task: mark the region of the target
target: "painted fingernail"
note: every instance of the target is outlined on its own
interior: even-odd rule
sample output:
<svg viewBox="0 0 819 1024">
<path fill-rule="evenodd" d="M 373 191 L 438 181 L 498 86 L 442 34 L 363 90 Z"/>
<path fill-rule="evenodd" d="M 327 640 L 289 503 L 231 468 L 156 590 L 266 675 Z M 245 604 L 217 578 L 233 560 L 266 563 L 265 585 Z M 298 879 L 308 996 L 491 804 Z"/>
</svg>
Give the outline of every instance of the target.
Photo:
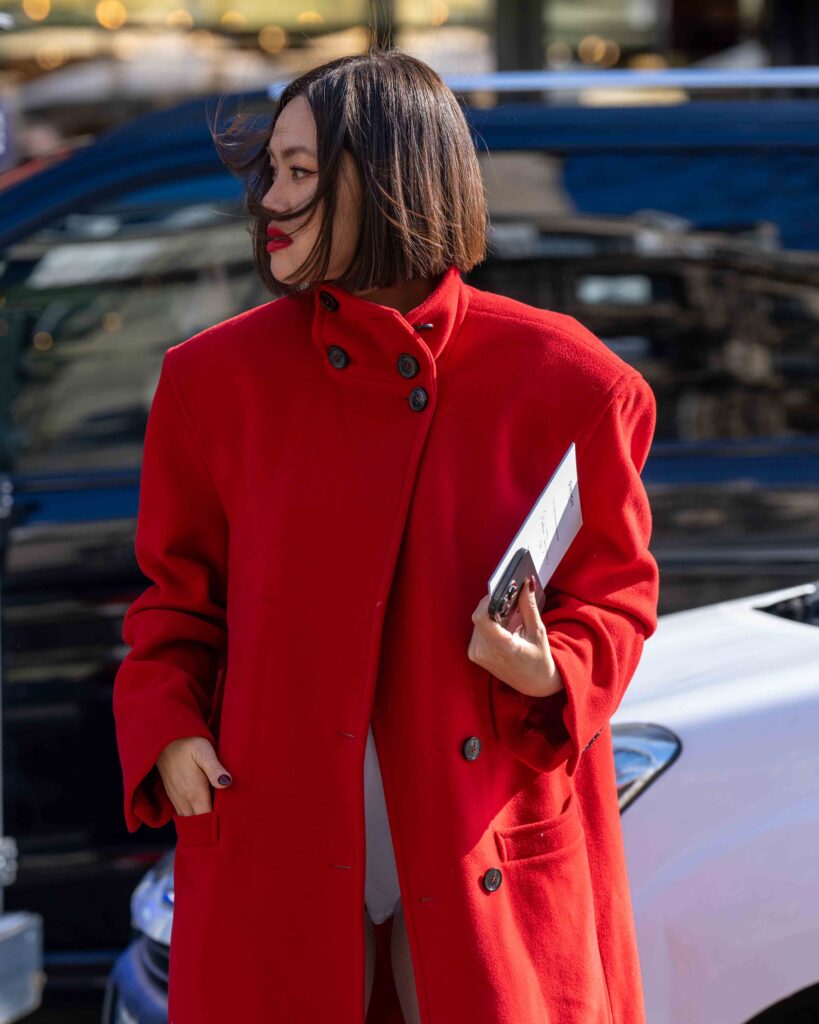
<svg viewBox="0 0 819 1024">
<path fill-rule="evenodd" d="M 528 589 L 530 593 L 533 593 L 535 589 L 534 576 L 530 575 L 528 578 Z"/>
<path fill-rule="evenodd" d="M 218 777 L 218 784 L 225 786 L 231 783 L 232 781 L 231 777 L 227 774 L 223 774 Z"/>
</svg>

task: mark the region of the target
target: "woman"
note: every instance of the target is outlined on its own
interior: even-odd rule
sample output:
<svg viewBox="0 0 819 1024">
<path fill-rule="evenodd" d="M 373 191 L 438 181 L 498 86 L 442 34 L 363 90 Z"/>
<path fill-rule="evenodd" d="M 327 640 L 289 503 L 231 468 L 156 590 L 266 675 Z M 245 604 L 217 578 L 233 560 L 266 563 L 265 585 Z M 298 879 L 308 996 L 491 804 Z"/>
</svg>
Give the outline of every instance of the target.
<svg viewBox="0 0 819 1024">
<path fill-rule="evenodd" d="M 396 50 L 334 60 L 290 83 L 264 131 L 250 136 L 234 128 L 218 141 L 225 160 L 247 180 L 256 266 L 276 299 L 207 329 L 166 351 L 146 431 L 136 551 L 151 585 L 128 608 L 122 634 L 131 648 L 116 676 L 114 703 L 127 828 L 176 824 L 175 907 L 170 957 L 169 1024 L 363 1021 L 374 984 L 373 922 L 390 926 L 392 971 L 405 1024 L 640 1024 L 645 1021 L 608 723 L 656 626 L 658 571 L 648 548 L 652 516 L 640 477 L 655 425 L 655 400 L 645 380 L 575 319 L 467 286 L 460 276 L 485 258 L 487 215 L 480 172 L 468 127 L 453 94 L 427 65 Z M 571 441 L 575 441 L 583 525 L 552 578 L 540 614 L 531 593 L 523 596 L 523 628 L 512 634 L 487 617 L 486 581 Z"/>
</svg>

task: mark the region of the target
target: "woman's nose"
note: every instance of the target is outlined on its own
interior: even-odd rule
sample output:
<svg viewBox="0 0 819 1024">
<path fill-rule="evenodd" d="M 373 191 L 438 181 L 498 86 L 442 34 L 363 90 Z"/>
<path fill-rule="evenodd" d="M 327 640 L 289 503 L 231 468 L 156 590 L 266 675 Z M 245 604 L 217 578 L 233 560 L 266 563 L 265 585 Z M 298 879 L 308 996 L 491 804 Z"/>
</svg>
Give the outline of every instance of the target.
<svg viewBox="0 0 819 1024">
<path fill-rule="evenodd" d="M 286 211 L 275 206 L 272 200 L 273 189 L 272 188 L 264 194 L 262 201 L 262 205 L 271 215 L 275 216 Z"/>
<path fill-rule="evenodd" d="M 287 212 L 287 204 L 280 203 L 278 207 L 274 205 L 273 200 L 274 194 L 278 196 L 277 185 L 275 181 L 263 196 L 262 201 L 262 206 L 268 210 L 271 214 L 275 215 L 278 213 Z"/>
</svg>

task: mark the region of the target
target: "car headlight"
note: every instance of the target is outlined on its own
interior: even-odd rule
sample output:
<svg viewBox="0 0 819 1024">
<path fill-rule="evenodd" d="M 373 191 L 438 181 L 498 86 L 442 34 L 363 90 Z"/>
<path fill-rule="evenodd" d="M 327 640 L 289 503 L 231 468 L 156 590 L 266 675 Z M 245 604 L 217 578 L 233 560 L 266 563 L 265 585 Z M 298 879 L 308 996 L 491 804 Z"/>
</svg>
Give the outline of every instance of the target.
<svg viewBox="0 0 819 1024">
<path fill-rule="evenodd" d="M 170 944 L 171 927 L 173 918 L 174 895 L 173 878 L 173 848 L 152 866 L 133 891 L 131 899 L 131 926 L 149 938 L 161 943 Z"/>
<path fill-rule="evenodd" d="M 665 727 L 646 723 L 618 723 L 612 725 L 612 735 L 619 806 L 621 812 L 679 756 L 682 745 L 678 737 Z"/>
</svg>

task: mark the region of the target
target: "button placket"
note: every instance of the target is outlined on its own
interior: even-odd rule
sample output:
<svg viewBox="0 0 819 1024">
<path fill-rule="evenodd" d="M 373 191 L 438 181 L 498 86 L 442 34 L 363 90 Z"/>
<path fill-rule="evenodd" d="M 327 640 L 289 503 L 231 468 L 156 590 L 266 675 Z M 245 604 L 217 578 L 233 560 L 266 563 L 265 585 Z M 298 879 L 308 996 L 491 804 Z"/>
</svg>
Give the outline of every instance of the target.
<svg viewBox="0 0 819 1024">
<path fill-rule="evenodd" d="M 375 381 L 390 374 L 390 370 L 377 359 L 377 350 L 382 340 L 376 336 L 376 324 L 383 319 L 382 331 L 389 330 L 396 322 L 396 316 L 362 311 L 360 353 L 358 338 L 351 340 L 349 349 L 332 343 L 338 325 L 340 334 L 347 336 L 358 327 L 352 319 L 359 314 L 355 304 L 344 306 L 345 299 L 326 288 L 321 288 L 316 293 L 317 303 L 326 313 L 314 321 L 314 340 L 324 342 L 320 346 L 330 366 L 337 370 L 349 367 L 354 376 Z M 392 357 L 392 373 L 406 379 L 419 378 L 423 380 L 427 370 L 427 359 L 432 358 L 434 364 L 435 355 L 415 334 L 414 338 L 405 337 L 404 344 Z M 420 384 L 404 394 L 412 411 L 421 412 L 429 406 L 431 394 L 428 388 Z M 415 332 L 425 332 L 439 325 L 431 322 L 409 323 L 403 319 L 403 328 L 409 327 Z M 334 325 L 329 313 L 339 313 L 338 321 Z M 419 351 L 413 353 L 412 342 L 418 343 Z M 405 345 L 408 350 L 400 351 Z M 432 370 L 433 384 L 435 374 Z M 350 316 L 349 323 L 345 314 Z"/>
</svg>

